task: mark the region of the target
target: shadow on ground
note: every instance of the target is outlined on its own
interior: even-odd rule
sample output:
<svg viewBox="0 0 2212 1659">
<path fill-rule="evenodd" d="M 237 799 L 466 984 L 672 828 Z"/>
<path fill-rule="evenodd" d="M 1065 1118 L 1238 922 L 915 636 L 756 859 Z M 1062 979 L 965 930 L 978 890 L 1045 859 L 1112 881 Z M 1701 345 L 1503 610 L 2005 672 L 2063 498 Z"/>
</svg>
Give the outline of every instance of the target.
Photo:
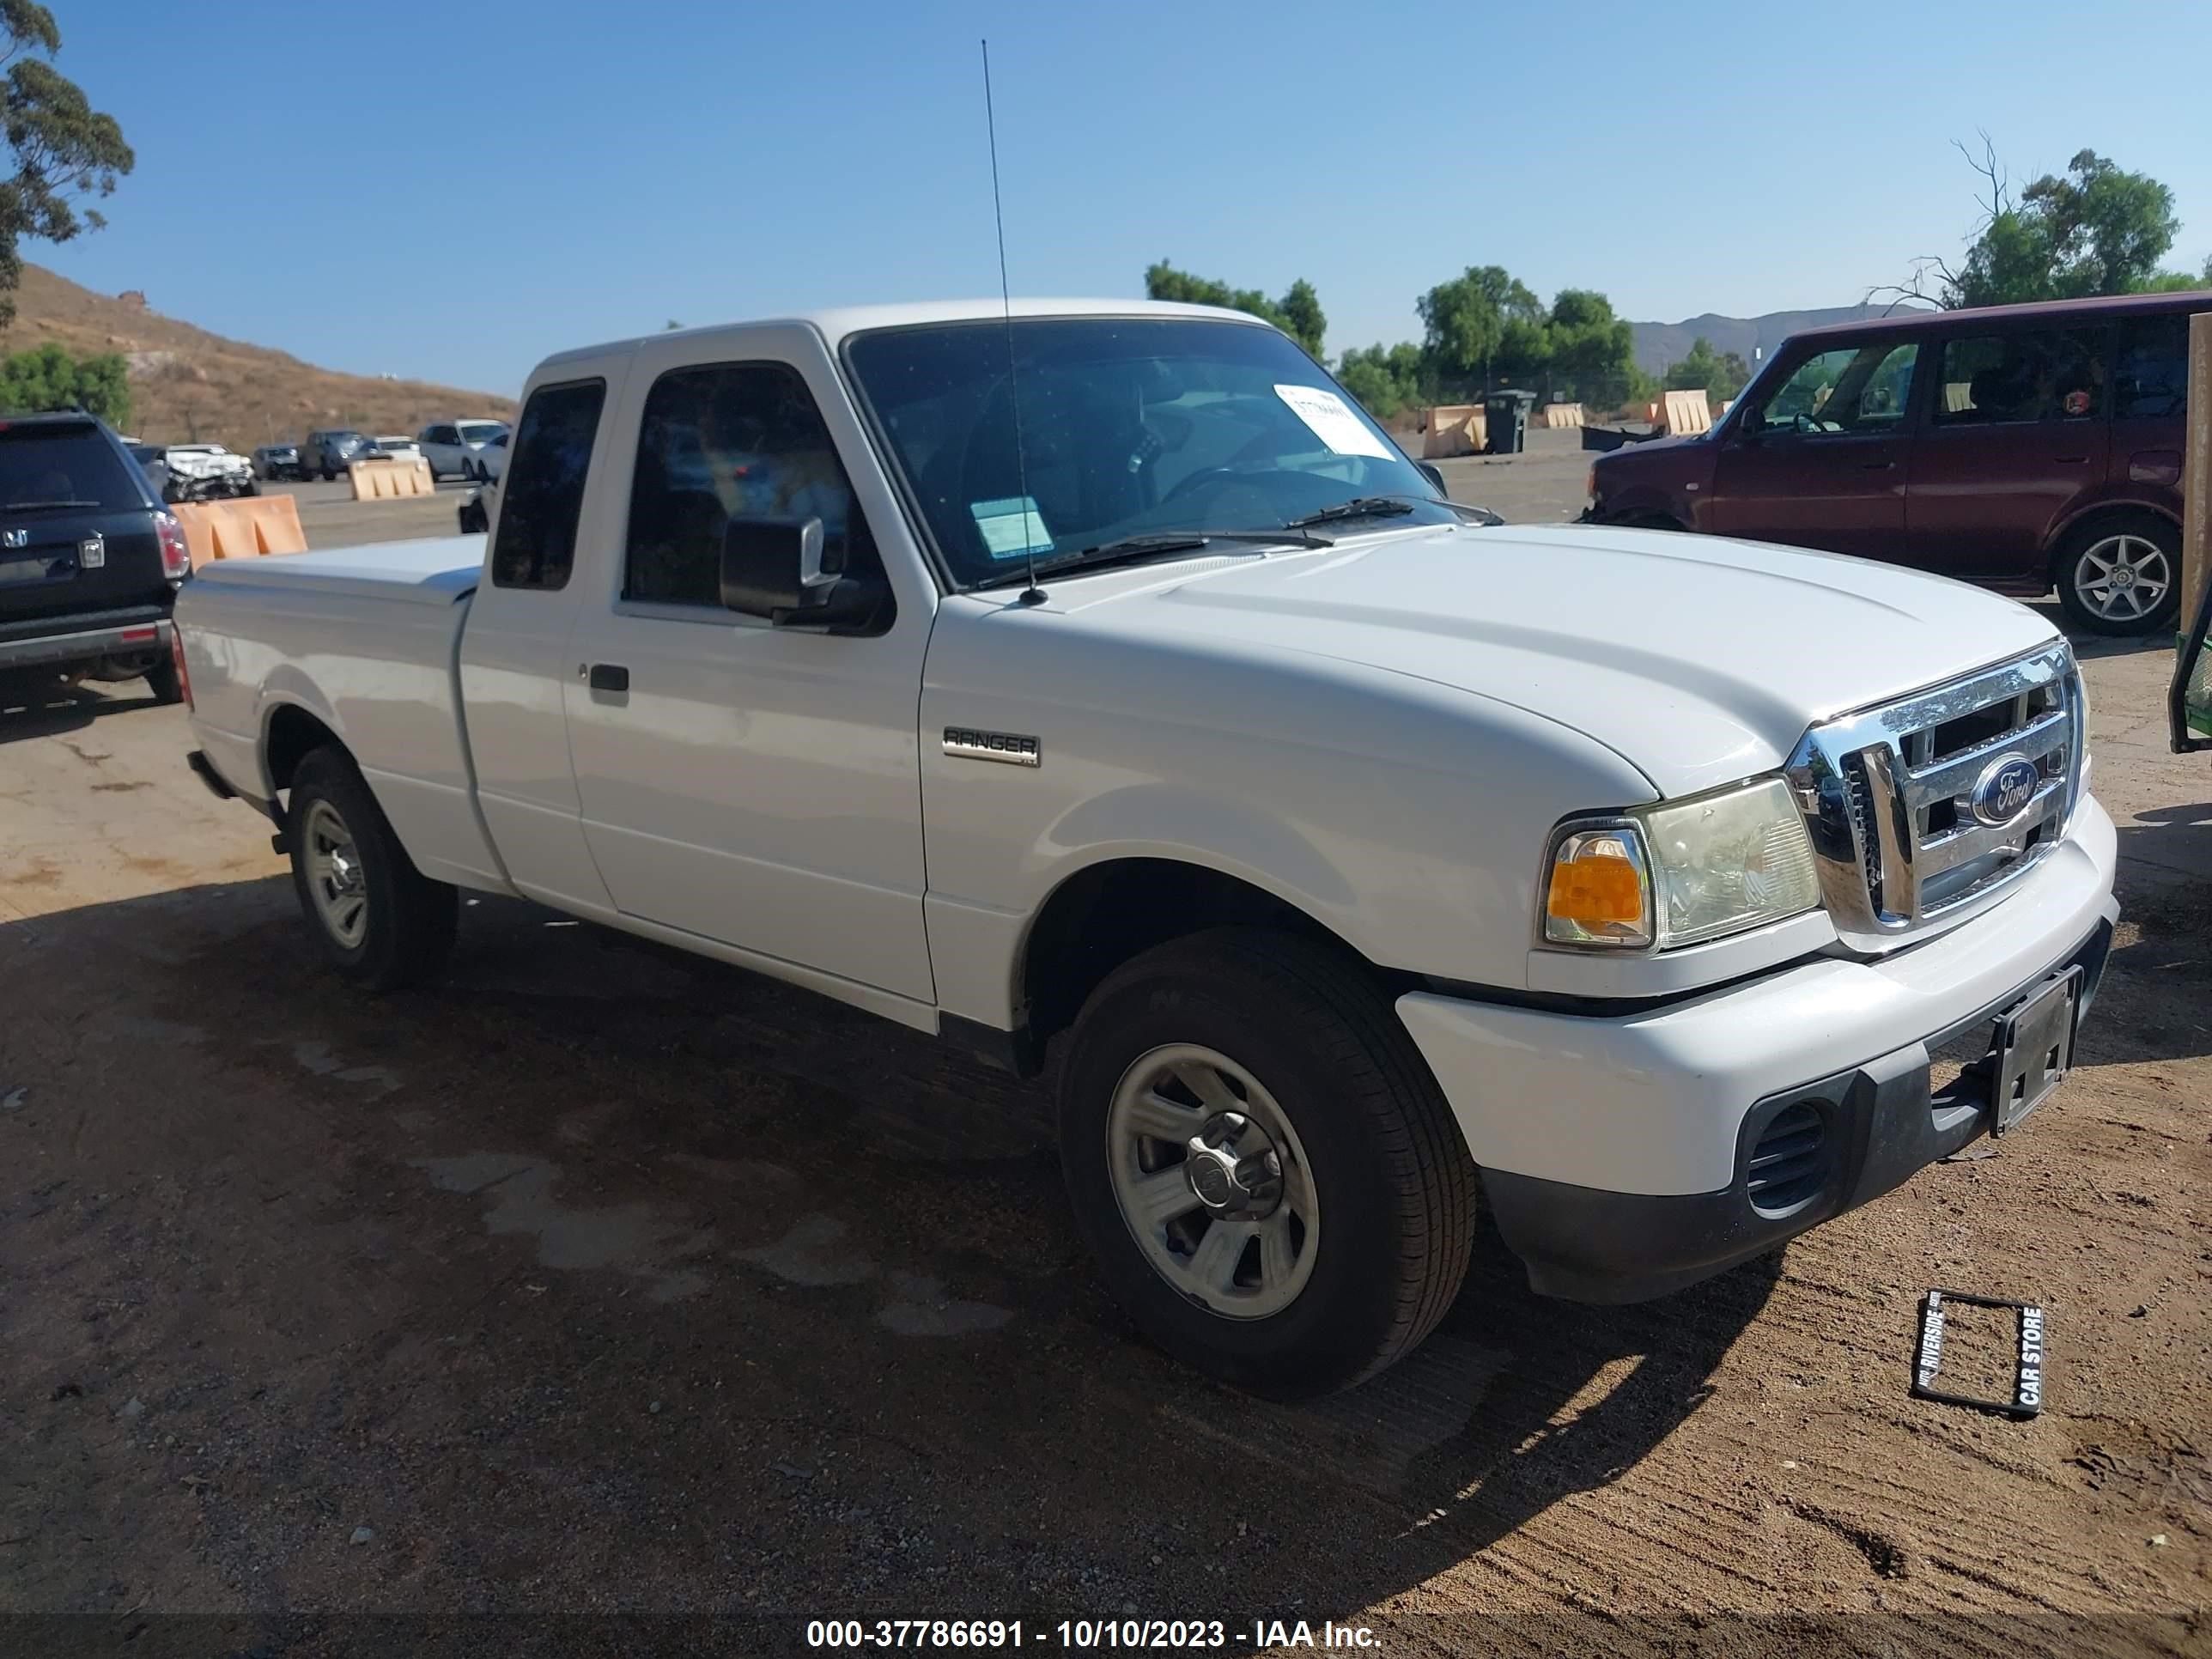
<svg viewBox="0 0 2212 1659">
<path fill-rule="evenodd" d="M 0 927 L 0 978 L 28 988 L 1 1086 L 26 1091 L 0 1133 L 40 1178 L 0 1203 L 0 1264 L 21 1291 L 0 1313 L 0 1404 L 21 1467 L 0 1513 L 15 1607 L 85 1613 L 189 1604 L 245 1612 L 257 1651 L 315 1650 L 337 1606 L 447 1613 L 736 1611 L 796 1636 L 806 1615 L 971 1612 L 990 1617 L 1340 1617 L 1421 1584 L 1572 1495 L 1617 1480 L 1705 1401 L 1713 1370 L 1768 1298 L 1773 1259 L 1644 1308 L 1588 1309 L 1534 1298 L 1494 1236 L 1484 1237 L 1461 1302 L 1421 1352 L 1367 1388 L 1303 1408 L 1266 1405 L 1212 1386 L 1142 1345 L 1103 1297 L 1064 1213 L 1042 1096 L 925 1039 L 790 988 L 494 900 L 471 905 L 447 984 L 380 1000 L 349 994 L 313 965 L 281 878 L 88 908 Z"/>
</svg>

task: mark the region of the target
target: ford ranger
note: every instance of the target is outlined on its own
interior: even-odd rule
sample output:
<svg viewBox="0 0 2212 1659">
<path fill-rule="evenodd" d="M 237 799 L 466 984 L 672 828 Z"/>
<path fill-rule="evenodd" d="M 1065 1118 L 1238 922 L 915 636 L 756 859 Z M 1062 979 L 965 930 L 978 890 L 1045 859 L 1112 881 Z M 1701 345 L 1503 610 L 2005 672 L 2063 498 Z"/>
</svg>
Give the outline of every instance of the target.
<svg viewBox="0 0 2212 1659">
<path fill-rule="evenodd" d="M 1653 1297 L 1702 1279 L 1884 1192 L 1979 1135 L 2014 1132 L 2065 1075 L 2115 922 L 2113 824 L 2089 792 L 2082 688 L 2066 642 L 2019 604 L 1927 574 L 1805 550 L 1604 526 L 1503 527 L 1455 506 L 1295 343 L 1241 314 L 1155 303 L 996 302 L 847 311 L 644 337 L 552 356 L 532 374 L 487 536 L 214 565 L 185 588 L 178 614 L 200 775 L 276 822 L 310 929 L 336 972 L 374 988 L 431 975 L 455 939 L 458 889 L 508 894 L 799 984 L 1035 1073 L 1050 1054 L 1073 1213 L 1108 1285 L 1152 1339 L 1220 1377 L 1284 1395 L 1351 1384 L 1409 1352 L 1455 1299 L 1483 1204 L 1538 1291 L 1599 1302 Z"/>
</svg>

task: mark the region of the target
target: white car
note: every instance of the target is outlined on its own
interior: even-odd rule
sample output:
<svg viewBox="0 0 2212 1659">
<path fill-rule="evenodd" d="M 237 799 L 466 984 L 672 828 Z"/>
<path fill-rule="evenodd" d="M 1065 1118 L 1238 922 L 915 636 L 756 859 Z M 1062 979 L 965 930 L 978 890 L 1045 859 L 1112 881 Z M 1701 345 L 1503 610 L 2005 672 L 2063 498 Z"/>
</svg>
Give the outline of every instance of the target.
<svg viewBox="0 0 2212 1659">
<path fill-rule="evenodd" d="M 512 433 L 502 429 L 486 441 L 477 451 L 475 478 L 481 483 L 496 484 L 503 477 Z"/>
<path fill-rule="evenodd" d="M 1698 1280 L 1884 1192 L 1983 1133 L 2013 1132 L 2063 1079 L 2113 937 L 2115 829 L 2088 787 L 2080 676 L 2049 621 L 2013 601 L 1896 567 L 1632 528 L 1475 525 L 1289 338 L 1246 315 L 1182 305 L 996 301 L 858 310 L 659 336 L 556 356 L 533 373 L 488 536 L 212 564 L 177 605 L 202 777 L 275 819 L 317 947 L 339 976 L 375 989 L 430 976 L 454 944 L 460 889 L 505 893 L 797 983 L 1031 1073 L 1054 1047 L 1063 1161 L 1076 1221 L 1110 1290 L 1160 1345 L 1233 1383 L 1285 1395 L 1351 1384 L 1406 1354 L 1454 1303 L 1484 1206 L 1539 1291 L 1596 1302 L 1650 1297 Z M 1964 1038 L 1983 1059 L 1954 1075 L 1930 1065 Z"/>
<path fill-rule="evenodd" d="M 457 477 L 477 482 L 483 482 L 484 473 L 479 453 L 492 438 L 508 430 L 507 422 L 489 419 L 468 419 L 426 425 L 416 439 L 434 478 Z"/>
<path fill-rule="evenodd" d="M 252 463 L 248 458 L 228 452 L 223 445 L 209 443 L 191 443 L 168 446 L 162 453 L 172 486 L 188 484 L 210 486 L 234 495 L 254 494 L 256 485 Z"/>
<path fill-rule="evenodd" d="M 370 447 L 375 453 L 375 458 L 406 461 L 418 461 L 425 459 L 417 440 L 401 435 L 380 435 L 370 440 Z"/>
</svg>

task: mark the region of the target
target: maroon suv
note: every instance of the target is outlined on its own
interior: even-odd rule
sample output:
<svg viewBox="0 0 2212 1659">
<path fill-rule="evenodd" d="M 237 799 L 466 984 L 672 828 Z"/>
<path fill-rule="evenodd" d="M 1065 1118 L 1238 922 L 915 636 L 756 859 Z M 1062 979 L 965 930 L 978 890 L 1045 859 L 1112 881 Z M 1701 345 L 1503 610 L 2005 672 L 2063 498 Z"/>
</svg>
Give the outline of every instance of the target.
<svg viewBox="0 0 2212 1659">
<path fill-rule="evenodd" d="M 1786 342 L 1709 434 L 1632 445 L 1598 459 L 1591 474 L 1593 521 L 1683 529 L 1817 548 L 1917 567 L 2028 598 L 2055 589 L 2075 622 L 2101 634 L 2140 634 L 2171 626 L 2178 607 L 2188 317 L 2212 307 L 2212 293 L 2069 301 L 1905 315 L 1804 331 Z"/>
</svg>

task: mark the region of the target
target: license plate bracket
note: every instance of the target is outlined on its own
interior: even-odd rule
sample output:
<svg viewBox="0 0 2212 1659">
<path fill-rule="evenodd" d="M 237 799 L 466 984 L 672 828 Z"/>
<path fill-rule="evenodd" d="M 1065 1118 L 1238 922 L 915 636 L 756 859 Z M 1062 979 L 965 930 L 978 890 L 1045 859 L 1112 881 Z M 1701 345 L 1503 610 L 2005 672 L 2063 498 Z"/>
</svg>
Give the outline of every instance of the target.
<svg viewBox="0 0 2212 1659">
<path fill-rule="evenodd" d="M 2019 1124 L 2063 1082 L 2071 1067 L 2084 972 L 2078 964 L 2045 981 L 1997 1021 L 1992 1073 L 1990 1133 L 2000 1136 Z"/>
</svg>

